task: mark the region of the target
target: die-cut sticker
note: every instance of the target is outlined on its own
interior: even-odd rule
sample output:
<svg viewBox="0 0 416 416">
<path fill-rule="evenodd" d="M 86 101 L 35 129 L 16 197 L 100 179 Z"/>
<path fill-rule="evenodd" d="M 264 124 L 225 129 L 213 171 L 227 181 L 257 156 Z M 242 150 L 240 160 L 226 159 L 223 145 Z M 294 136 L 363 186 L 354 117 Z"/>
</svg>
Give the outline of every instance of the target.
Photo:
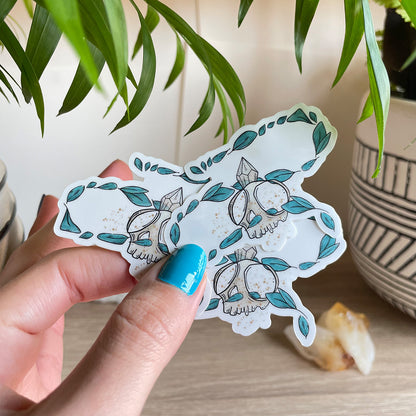
<svg viewBox="0 0 416 416">
<path fill-rule="evenodd" d="M 304 346 L 313 342 L 316 330 L 313 315 L 302 303 L 292 286 L 294 279 L 309 277 L 340 257 L 346 246 L 342 233 L 341 221 L 333 208 L 320 202 L 300 188 L 303 180 L 316 172 L 334 146 L 337 132 L 317 108 L 299 104 L 291 109 L 239 129 L 227 144 L 205 154 L 181 167 L 138 153 L 131 155 L 129 165 L 138 180 L 122 181 L 116 178 L 89 178 L 73 184 L 66 188 L 59 202 L 59 213 L 55 226 L 56 234 L 69 238 L 82 245 L 95 245 L 120 252 L 130 264 L 130 273 L 137 278 L 144 269 L 186 244 L 198 244 L 205 250 L 208 259 L 207 272 L 208 283 L 197 314 L 200 319 L 217 317 L 232 324 L 233 331 L 247 336 L 260 328 L 268 328 L 271 323 L 270 314 L 292 317 L 296 336 Z"/>
</svg>

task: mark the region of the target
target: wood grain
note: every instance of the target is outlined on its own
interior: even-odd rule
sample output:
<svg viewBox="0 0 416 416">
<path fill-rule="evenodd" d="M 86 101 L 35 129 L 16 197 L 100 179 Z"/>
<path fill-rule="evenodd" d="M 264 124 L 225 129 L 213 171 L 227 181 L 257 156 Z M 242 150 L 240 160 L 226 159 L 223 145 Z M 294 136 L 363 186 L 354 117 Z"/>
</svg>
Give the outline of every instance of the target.
<svg viewBox="0 0 416 416">
<path fill-rule="evenodd" d="M 336 373 L 324 372 L 311 363 L 304 360 L 297 355 L 282 333 L 283 328 L 290 323 L 290 318 L 274 317 L 270 330 L 261 330 L 249 337 L 243 337 L 232 332 L 230 325 L 217 319 L 196 321 L 180 350 L 162 374 L 146 404 L 143 415 L 201 416 L 212 415 L 243 416 L 247 415 L 324 416 L 367 416 L 371 415 L 408 416 L 416 414 L 416 321 L 394 309 L 367 287 L 354 268 L 350 255 L 346 253 L 340 260 L 313 278 L 296 281 L 294 286 L 308 308 L 317 316 L 337 301 L 341 301 L 354 310 L 367 314 L 371 324 L 370 330 L 376 347 L 376 359 L 370 375 L 364 376 L 354 369 Z M 69 373 L 93 342 L 115 307 L 111 304 L 89 303 L 75 306 L 68 313 L 66 319 L 64 377 Z"/>
</svg>

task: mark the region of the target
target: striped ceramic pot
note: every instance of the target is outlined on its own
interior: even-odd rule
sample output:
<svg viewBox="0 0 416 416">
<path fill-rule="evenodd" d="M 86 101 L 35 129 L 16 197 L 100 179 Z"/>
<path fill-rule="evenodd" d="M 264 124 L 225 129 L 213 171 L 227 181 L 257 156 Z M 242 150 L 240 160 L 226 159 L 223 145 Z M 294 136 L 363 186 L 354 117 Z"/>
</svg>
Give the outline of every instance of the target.
<svg viewBox="0 0 416 416">
<path fill-rule="evenodd" d="M 382 171 L 376 179 L 371 178 L 375 168 L 378 155 L 376 129 L 374 117 L 358 125 L 353 157 L 349 217 L 349 232 L 350 248 L 355 262 L 360 272 L 370 286 L 382 297 L 401 310 L 416 318 L 416 102 L 392 98 L 389 117 L 386 130 L 386 144 Z"/>
<path fill-rule="evenodd" d="M 16 215 L 16 207 L 15 198 L 13 194 L 7 186 L 7 172 L 4 164 L 0 159 L 0 270 L 1 270 L 11 252 L 23 241 L 24 235 L 23 227 L 21 221 Z"/>
</svg>

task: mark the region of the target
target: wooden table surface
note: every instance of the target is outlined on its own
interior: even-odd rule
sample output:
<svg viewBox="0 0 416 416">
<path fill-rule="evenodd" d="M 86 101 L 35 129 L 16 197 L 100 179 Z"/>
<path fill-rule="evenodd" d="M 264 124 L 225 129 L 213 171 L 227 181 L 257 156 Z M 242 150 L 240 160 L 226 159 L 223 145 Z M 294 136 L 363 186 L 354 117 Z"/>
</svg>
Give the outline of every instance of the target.
<svg viewBox="0 0 416 416">
<path fill-rule="evenodd" d="M 354 268 L 350 255 L 346 253 L 339 261 L 312 278 L 297 281 L 294 286 L 308 308 L 317 316 L 337 301 L 341 301 L 355 311 L 364 313 L 369 317 L 371 334 L 376 347 L 376 358 L 370 375 L 364 376 L 355 369 L 335 373 L 325 372 L 298 356 L 283 334 L 282 329 L 292 321 L 288 318 L 274 317 L 271 329 L 260 330 L 250 337 L 243 337 L 232 332 L 230 325 L 217 319 L 195 321 L 189 335 L 177 354 L 162 374 L 146 404 L 143 415 L 208 416 L 212 415 L 243 416 L 247 415 L 322 416 L 365 416 L 372 415 L 411 416 L 416 415 L 416 321 L 393 308 L 368 288 Z M 67 313 L 65 340 L 64 376 L 68 374 L 90 346 L 114 308 L 113 304 L 88 303 L 75 306 Z"/>
</svg>

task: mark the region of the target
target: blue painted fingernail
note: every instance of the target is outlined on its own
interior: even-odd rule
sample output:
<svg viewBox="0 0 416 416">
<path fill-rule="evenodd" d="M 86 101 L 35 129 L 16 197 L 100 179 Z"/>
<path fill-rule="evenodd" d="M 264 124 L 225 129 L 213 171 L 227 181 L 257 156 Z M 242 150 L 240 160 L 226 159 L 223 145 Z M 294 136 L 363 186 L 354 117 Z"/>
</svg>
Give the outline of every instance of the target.
<svg viewBox="0 0 416 416">
<path fill-rule="evenodd" d="M 192 295 L 198 287 L 203 277 L 207 262 L 207 258 L 203 249 L 197 245 L 191 244 L 184 246 L 175 252 L 165 264 L 160 272 L 158 279 L 164 282 L 172 285 L 178 288 L 188 295 Z"/>
</svg>

